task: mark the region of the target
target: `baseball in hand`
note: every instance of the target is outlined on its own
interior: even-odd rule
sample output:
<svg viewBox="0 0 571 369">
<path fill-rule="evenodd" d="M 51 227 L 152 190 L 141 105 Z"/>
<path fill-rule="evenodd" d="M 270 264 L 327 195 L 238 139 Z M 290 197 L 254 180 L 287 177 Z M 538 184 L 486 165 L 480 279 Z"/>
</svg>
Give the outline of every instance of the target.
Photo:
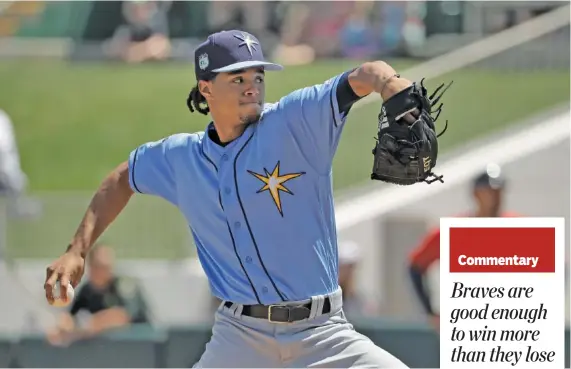
<svg viewBox="0 0 571 369">
<path fill-rule="evenodd" d="M 61 295 L 62 292 L 60 287 L 60 283 L 61 282 L 57 281 L 54 287 L 53 291 L 54 301 L 51 305 L 51 306 L 58 307 L 64 307 L 69 305 L 72 301 L 74 297 L 74 290 L 71 284 L 68 285 L 67 292 L 67 301 L 64 300 Z"/>
</svg>

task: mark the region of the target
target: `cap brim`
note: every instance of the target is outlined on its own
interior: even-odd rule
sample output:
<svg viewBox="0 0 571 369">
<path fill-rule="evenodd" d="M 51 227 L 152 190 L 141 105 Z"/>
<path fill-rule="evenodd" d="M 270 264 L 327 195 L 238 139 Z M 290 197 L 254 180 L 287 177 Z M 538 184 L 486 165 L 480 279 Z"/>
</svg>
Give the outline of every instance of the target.
<svg viewBox="0 0 571 369">
<path fill-rule="evenodd" d="M 220 73 L 236 71 L 237 70 L 255 67 L 262 67 L 266 70 L 271 71 L 279 71 L 285 69 L 281 65 L 273 63 L 261 61 L 247 61 L 243 62 L 239 62 L 220 68 L 212 70 L 212 72 Z"/>
</svg>

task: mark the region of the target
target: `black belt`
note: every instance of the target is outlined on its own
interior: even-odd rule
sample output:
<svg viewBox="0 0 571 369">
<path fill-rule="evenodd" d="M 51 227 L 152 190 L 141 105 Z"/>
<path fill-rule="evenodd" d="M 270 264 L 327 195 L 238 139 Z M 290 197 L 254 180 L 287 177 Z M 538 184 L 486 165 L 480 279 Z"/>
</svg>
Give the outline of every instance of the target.
<svg viewBox="0 0 571 369">
<path fill-rule="evenodd" d="M 242 314 L 243 315 L 255 318 L 264 319 L 274 323 L 289 323 L 298 321 L 309 318 L 311 311 L 312 304 L 311 302 L 304 305 L 300 305 L 294 306 L 274 304 L 272 305 L 243 305 Z M 329 298 L 325 298 L 321 314 L 328 314 L 331 310 L 331 303 Z M 224 304 L 225 307 L 230 308 L 232 307 L 233 303 L 227 300 Z"/>
</svg>

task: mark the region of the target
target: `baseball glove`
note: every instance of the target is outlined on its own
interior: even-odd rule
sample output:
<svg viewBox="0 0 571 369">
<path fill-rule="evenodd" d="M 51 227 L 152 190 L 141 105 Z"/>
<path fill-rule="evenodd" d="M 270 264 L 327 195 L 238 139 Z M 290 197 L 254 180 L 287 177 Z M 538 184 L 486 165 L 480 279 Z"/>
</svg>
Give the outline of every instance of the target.
<svg viewBox="0 0 571 369">
<path fill-rule="evenodd" d="M 435 175 L 432 171 L 436 164 L 438 153 L 438 138 L 447 130 L 448 121 L 441 133 L 436 134 L 435 123 L 441 113 L 443 104 L 433 109 L 447 89 L 452 85 L 451 81 L 435 99 L 436 94 L 443 88 L 444 84 L 440 85 L 431 96 L 427 97 L 427 91 L 423 84 L 424 78 L 419 83 L 415 83 L 383 102 L 378 119 L 378 135 L 376 144 L 373 150 L 374 161 L 371 179 L 401 185 L 410 185 L 420 182 L 432 183 L 438 181 L 443 182 L 442 176 Z M 413 114 L 416 120 L 413 122 L 404 120 L 407 114 Z"/>
</svg>

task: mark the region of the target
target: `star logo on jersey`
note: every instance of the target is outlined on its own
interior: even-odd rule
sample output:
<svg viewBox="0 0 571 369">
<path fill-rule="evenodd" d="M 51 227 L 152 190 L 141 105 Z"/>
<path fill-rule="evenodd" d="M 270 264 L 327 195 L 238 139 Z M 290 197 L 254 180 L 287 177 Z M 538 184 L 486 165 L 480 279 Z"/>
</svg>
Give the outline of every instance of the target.
<svg viewBox="0 0 571 369">
<path fill-rule="evenodd" d="M 250 35 L 243 33 L 240 34 L 242 35 L 234 35 L 234 38 L 235 37 L 243 42 L 238 45 L 240 47 L 246 45 L 247 48 L 251 56 L 252 54 L 253 56 L 252 49 L 257 50 L 255 45 L 259 45 L 259 43 L 253 39 L 252 39 Z"/>
<path fill-rule="evenodd" d="M 283 212 L 280 191 L 282 191 L 291 195 L 295 195 L 283 184 L 290 180 L 305 174 L 305 172 L 293 173 L 280 175 L 280 164 L 279 160 L 271 173 L 265 168 L 264 169 L 265 175 L 259 174 L 249 170 L 248 172 L 259 180 L 265 185 L 256 192 L 260 193 L 268 190 L 281 216 L 283 217 Z"/>
</svg>

